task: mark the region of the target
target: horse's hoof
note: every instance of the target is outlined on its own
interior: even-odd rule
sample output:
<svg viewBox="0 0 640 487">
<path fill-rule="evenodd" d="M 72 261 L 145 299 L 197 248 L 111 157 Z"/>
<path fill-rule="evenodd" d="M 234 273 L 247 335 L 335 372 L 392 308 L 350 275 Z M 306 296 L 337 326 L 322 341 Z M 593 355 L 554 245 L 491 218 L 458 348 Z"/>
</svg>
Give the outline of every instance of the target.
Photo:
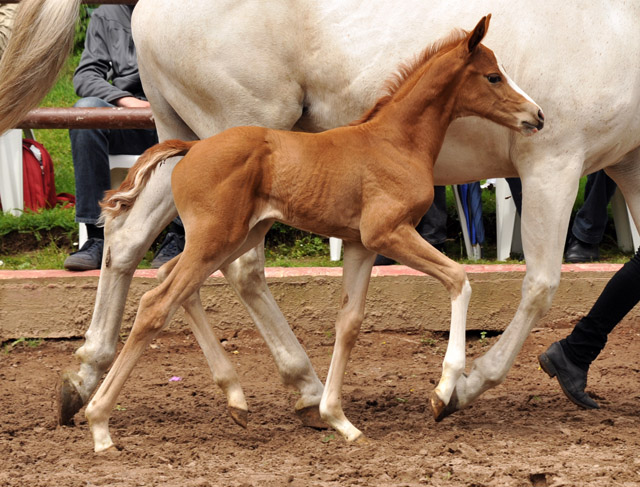
<svg viewBox="0 0 640 487">
<path fill-rule="evenodd" d="M 247 429 L 248 419 L 248 412 L 249 411 L 229 406 L 228 411 L 230 415 L 234 422 L 243 428 Z"/>
<path fill-rule="evenodd" d="M 73 417 L 82 407 L 84 403 L 71 378 L 72 372 L 65 372 L 62 377 L 58 395 L 58 425 L 69 425 L 73 424 Z"/>
<path fill-rule="evenodd" d="M 455 395 L 455 391 L 450 400 L 449 404 L 445 404 L 435 392 L 432 392 L 430 396 L 430 406 L 435 421 L 438 422 L 442 421 L 443 419 L 452 414 L 458 410 L 457 405 L 457 401 Z"/>
<path fill-rule="evenodd" d="M 113 444 L 111 445 L 105 449 L 101 449 L 100 451 L 95 451 L 96 455 L 115 456 L 120 455 L 122 450 L 122 448 L 117 446 Z"/>
<path fill-rule="evenodd" d="M 304 425 L 308 427 L 321 430 L 328 429 L 329 427 L 321 418 L 318 406 L 309 406 L 304 408 L 296 410 L 296 414 Z"/>
<path fill-rule="evenodd" d="M 359 437 L 354 440 L 353 441 L 352 443 L 356 445 L 367 445 L 371 444 L 371 440 L 370 440 L 363 434 L 362 433 Z"/>
</svg>

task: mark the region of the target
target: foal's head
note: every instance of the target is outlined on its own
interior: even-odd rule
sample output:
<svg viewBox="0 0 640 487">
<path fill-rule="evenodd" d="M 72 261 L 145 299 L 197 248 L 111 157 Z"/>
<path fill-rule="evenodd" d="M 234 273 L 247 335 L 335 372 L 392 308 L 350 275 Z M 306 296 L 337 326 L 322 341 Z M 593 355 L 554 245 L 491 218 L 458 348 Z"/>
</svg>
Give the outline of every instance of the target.
<svg viewBox="0 0 640 487">
<path fill-rule="evenodd" d="M 476 115 L 490 120 L 526 135 L 533 135 L 544 126 L 544 114 L 538 105 L 511 80 L 497 60 L 495 54 L 488 48 L 480 43 L 488 30 L 491 14 L 481 20 L 474 29 L 451 53 L 459 58 L 464 64 L 456 100 L 455 115 L 460 116 Z"/>
</svg>

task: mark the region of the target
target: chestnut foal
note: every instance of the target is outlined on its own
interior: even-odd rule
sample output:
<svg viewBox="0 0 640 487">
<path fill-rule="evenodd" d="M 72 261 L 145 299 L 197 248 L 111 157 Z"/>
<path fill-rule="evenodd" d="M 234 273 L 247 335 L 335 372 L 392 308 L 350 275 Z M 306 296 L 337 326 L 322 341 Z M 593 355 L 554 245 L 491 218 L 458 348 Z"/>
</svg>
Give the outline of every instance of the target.
<svg viewBox="0 0 640 487">
<path fill-rule="evenodd" d="M 275 221 L 320 234 L 341 238 L 345 242 L 342 300 L 336 324 L 336 342 L 320 407 L 320 417 L 350 441 L 362 438 L 362 433 L 346 419 L 341 406 L 341 390 L 347 361 L 358 334 L 364 313 L 365 299 L 375 254 L 380 253 L 440 280 L 450 293 L 452 306 L 450 339 L 444 361 L 442 378 L 431 396 L 431 405 L 437 417 L 450 401 L 457 379 L 464 370 L 466 313 L 471 291 L 464 268 L 436 250 L 419 236 L 414 227 L 433 201 L 432 170 L 449 124 L 458 117 L 476 115 L 530 136 L 543 127 L 543 111 L 508 78 L 491 50 L 480 44 L 488 28 L 490 16 L 484 17 L 470 34 L 460 30 L 429 49 L 411 66 L 402 67 L 400 76 L 389 86 L 389 93 L 354 124 L 314 135 L 254 127 L 237 127 L 199 142 L 167 141 L 148 150 L 130 172 L 121 189 L 108 195 L 103 205 L 105 217 L 126 211 L 141 191 L 154 168 L 170 156 L 185 155 L 172 172 L 172 192 L 187 233 L 184 252 L 162 268 L 163 283 L 142 297 L 134 326 L 123 349 L 86 411 L 97 452 L 113 447 L 108 427 L 110 412 L 125 381 L 148 344 L 167 323 L 180 304 L 193 312 L 199 306 L 198 290 L 208 276 L 258 244 Z M 227 394 L 230 410 L 246 411 L 246 403 L 232 368 L 225 379 L 216 382 L 233 391 Z M 223 367 L 231 366 L 213 342 L 205 352 L 212 365 L 218 359 Z M 198 341 L 216 340 L 210 330 Z"/>
</svg>

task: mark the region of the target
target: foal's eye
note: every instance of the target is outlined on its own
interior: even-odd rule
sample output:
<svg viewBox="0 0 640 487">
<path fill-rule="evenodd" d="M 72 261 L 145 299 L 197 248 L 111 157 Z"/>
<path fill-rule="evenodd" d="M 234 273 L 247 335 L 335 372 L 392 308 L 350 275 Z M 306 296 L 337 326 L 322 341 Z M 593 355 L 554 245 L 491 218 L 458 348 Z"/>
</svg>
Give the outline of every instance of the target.
<svg viewBox="0 0 640 487">
<path fill-rule="evenodd" d="M 497 74 L 491 74 L 487 76 L 488 81 L 493 84 L 501 82 L 502 80 L 501 76 Z"/>
</svg>

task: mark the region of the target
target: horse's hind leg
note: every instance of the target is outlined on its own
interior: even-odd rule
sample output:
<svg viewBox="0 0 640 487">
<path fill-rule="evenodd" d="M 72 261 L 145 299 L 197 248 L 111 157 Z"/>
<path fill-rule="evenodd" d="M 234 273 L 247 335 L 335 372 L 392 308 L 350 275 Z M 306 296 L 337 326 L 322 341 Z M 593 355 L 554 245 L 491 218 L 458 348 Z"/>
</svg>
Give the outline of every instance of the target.
<svg viewBox="0 0 640 487">
<path fill-rule="evenodd" d="M 296 413 L 305 425 L 316 428 L 325 428 L 326 426 L 320 418 L 318 408 L 323 391 L 323 387 L 315 372 L 307 355 L 295 336 L 269 290 L 264 273 L 264 259 L 263 242 L 258 247 L 250 250 L 228 266 L 222 268 L 224 275 L 245 306 L 265 341 L 275 361 L 284 384 L 296 388 L 301 394 L 295 406 Z"/>
<path fill-rule="evenodd" d="M 177 214 L 173 201 L 170 185 L 170 173 L 178 159 L 174 158 L 169 160 L 155 171 L 133 207 L 130 211 L 106 222 L 104 253 L 92 321 L 85 335 L 85 343 L 74 353 L 81 362 L 79 372 L 66 371 L 63 375 L 59 390 L 58 419 L 60 424 L 69 424 L 76 412 L 85 404 L 114 358 L 128 290 L 136 267 L 157 235 Z"/>
<path fill-rule="evenodd" d="M 227 398 L 227 405 L 230 416 L 239 426 L 247 427 L 248 407 L 238 377 L 233 367 L 212 328 L 208 323 L 198 290 L 184 301 L 183 306 L 187 314 L 190 326 L 205 356 L 215 382 L 223 391 Z M 178 256 L 162 266 L 158 273 L 158 278 L 163 282 L 177 263 L 180 257 Z"/>
<path fill-rule="evenodd" d="M 605 168 L 607 173 L 617 184 L 625 199 L 637 228 L 640 232 L 640 147 L 627 154 L 617 165 Z"/>
<path fill-rule="evenodd" d="M 325 390 L 320 405 L 320 414 L 326 422 L 344 436 L 347 441 L 354 441 L 362 438 L 362 434 L 346 417 L 343 411 L 341 401 L 342 387 L 346 368 L 349 357 L 358 336 L 363 319 L 366 295 L 370 279 L 371 270 L 376 254 L 367 250 L 359 244 L 346 243 L 344 253 L 344 269 L 341 305 L 336 322 L 336 337 L 334 350 L 327 378 Z"/>
</svg>

